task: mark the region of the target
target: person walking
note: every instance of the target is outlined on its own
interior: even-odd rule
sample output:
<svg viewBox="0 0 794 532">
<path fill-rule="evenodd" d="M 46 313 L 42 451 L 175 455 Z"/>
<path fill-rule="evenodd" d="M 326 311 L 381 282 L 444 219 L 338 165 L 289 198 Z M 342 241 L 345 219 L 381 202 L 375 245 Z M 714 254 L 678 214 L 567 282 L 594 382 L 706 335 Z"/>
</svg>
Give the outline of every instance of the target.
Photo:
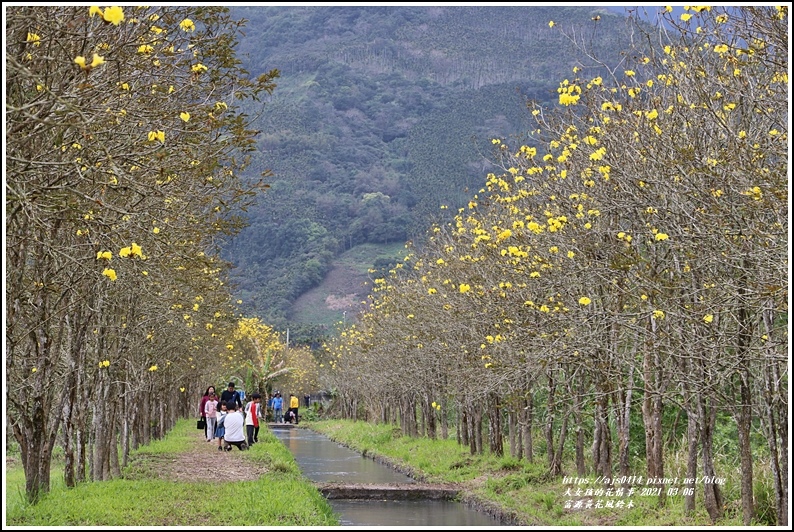
<svg viewBox="0 0 794 532">
<path fill-rule="evenodd" d="M 209 399 L 210 392 L 211 393 L 215 394 L 215 390 L 214 386 L 209 386 L 202 397 L 199 406 L 199 416 L 204 423 L 206 431 L 206 422 L 205 407 L 206 403 Z"/>
<path fill-rule="evenodd" d="M 260 404 L 261 400 L 261 395 L 258 393 L 253 393 L 251 397 L 253 399 L 246 405 L 245 414 L 246 412 L 245 422 L 247 434 L 248 446 L 251 446 L 258 441 L 258 434 L 260 425 L 259 420 L 261 417 L 261 408 Z"/>
<path fill-rule="evenodd" d="M 235 401 L 237 408 L 241 410 L 243 406 L 240 394 L 239 392 L 235 391 L 235 382 L 229 382 L 227 389 L 222 392 L 220 398 L 220 402 L 224 402 Z"/>
<path fill-rule="evenodd" d="M 206 425 L 205 434 L 207 442 L 213 442 L 216 427 L 217 415 L 217 406 L 218 404 L 217 397 L 214 392 L 211 392 L 205 404 L 205 409 Z"/>
</svg>

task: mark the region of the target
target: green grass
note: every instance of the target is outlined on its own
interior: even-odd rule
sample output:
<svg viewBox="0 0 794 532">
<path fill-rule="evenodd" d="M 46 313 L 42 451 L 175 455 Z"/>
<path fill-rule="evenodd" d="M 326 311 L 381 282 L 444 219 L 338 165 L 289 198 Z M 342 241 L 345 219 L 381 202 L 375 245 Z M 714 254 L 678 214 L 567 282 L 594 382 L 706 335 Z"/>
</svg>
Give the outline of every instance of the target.
<svg viewBox="0 0 794 532">
<path fill-rule="evenodd" d="M 368 288 L 360 285 L 365 282 L 376 260 L 380 258 L 395 258 L 402 260 L 407 253 L 403 243 L 396 243 L 380 245 L 368 243 L 356 246 L 334 259 L 331 265 L 333 272 L 328 274 L 320 285 L 301 295 L 290 308 L 290 318 L 295 322 L 327 325 L 331 330 L 339 323 L 343 322 L 344 316 L 342 310 L 329 308 L 326 302 L 327 296 L 343 297 L 352 292 L 363 294 L 368 293 Z M 363 295 L 354 301 L 354 307 L 349 310 L 347 316 L 349 320 L 358 309 L 359 301 L 366 299 Z"/>
<path fill-rule="evenodd" d="M 243 459 L 266 463 L 269 471 L 257 480 L 221 484 L 210 480 L 190 483 L 140 478 L 123 478 L 102 482 L 87 482 L 69 490 L 62 481 L 63 466 L 57 465 L 53 468 L 51 489 L 38 504 L 29 505 L 24 498 L 24 475 L 20 465 L 9 468 L 6 475 L 6 524 L 12 526 L 296 526 L 333 526 L 339 524 L 329 504 L 307 479 L 303 477 L 289 450 L 267 431 L 262 431 L 259 443 L 246 452 Z M 150 457 L 168 457 L 189 449 L 193 444 L 188 434 L 194 429 L 194 420 L 182 420 L 165 439 L 136 450 L 137 463 Z"/>
<path fill-rule="evenodd" d="M 343 253 L 334 260 L 334 264 L 349 267 L 361 273 L 367 273 L 377 259 L 382 258 L 390 259 L 395 258 L 401 261 L 407 254 L 404 243 L 376 244 L 367 243 L 358 245 Z"/>
<path fill-rule="evenodd" d="M 559 479 L 547 479 L 544 456 L 539 455 L 534 464 L 507 456 L 499 457 L 487 452 L 481 455 L 471 455 L 467 447 L 459 446 L 455 439 L 437 440 L 401 436 L 398 428 L 390 425 L 342 420 L 326 420 L 306 423 L 308 427 L 323 433 L 335 440 L 359 451 L 384 458 L 402 467 L 415 472 L 414 476 L 430 482 L 459 483 L 479 500 L 494 503 L 510 514 L 517 515 L 525 525 L 587 526 L 713 526 L 702 503 L 702 490 L 698 492 L 695 515 L 685 516 L 683 496 L 668 497 L 665 506 L 658 507 L 658 496 L 646 497 L 635 494 L 630 499 L 624 497 L 624 502 L 632 501 L 633 508 L 610 508 L 579 510 L 565 508 L 567 486 Z M 716 524 L 720 526 L 741 526 L 741 509 L 737 511 L 726 511 L 726 516 Z M 728 501 L 736 496 L 727 484 L 723 493 Z M 594 480 L 589 486 L 596 488 Z"/>
</svg>

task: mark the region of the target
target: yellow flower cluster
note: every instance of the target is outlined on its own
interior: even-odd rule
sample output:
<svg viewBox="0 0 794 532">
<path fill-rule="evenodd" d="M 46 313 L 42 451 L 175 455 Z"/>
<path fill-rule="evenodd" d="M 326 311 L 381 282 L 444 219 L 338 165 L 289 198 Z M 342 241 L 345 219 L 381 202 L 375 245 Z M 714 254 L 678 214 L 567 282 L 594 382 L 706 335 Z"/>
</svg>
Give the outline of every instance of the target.
<svg viewBox="0 0 794 532">
<path fill-rule="evenodd" d="M 103 11 L 99 6 L 90 6 L 89 11 L 89 17 L 93 18 L 95 14 L 101 16 L 104 21 L 112 24 L 118 26 L 121 22 L 125 20 L 124 15 L 123 8 L 118 6 L 112 6 L 107 8 Z"/>
<path fill-rule="evenodd" d="M 132 242 L 130 246 L 122 248 L 119 253 L 119 256 L 123 258 L 138 257 L 142 259 L 147 258 L 143 255 L 141 246 L 134 242 Z"/>
<path fill-rule="evenodd" d="M 83 70 L 89 71 L 92 69 L 105 63 L 104 58 L 95 53 L 93 55 L 92 62 L 89 64 L 86 63 L 86 58 L 82 56 L 77 56 L 73 61 L 80 66 Z"/>
<path fill-rule="evenodd" d="M 191 32 L 195 31 L 196 28 L 194 23 L 191 19 L 187 18 L 186 18 L 180 22 L 179 26 L 183 31 L 187 32 Z"/>
</svg>

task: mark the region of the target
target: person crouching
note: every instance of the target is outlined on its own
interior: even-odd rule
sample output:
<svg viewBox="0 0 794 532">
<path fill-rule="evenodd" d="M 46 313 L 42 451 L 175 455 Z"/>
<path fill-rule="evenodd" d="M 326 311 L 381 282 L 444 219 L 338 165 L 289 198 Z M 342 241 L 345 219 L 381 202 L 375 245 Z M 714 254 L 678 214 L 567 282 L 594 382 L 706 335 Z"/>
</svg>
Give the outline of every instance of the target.
<svg viewBox="0 0 794 532">
<path fill-rule="evenodd" d="M 235 401 L 227 401 L 227 408 L 228 412 L 225 418 L 224 423 L 225 432 L 224 437 L 226 451 L 230 451 L 232 445 L 236 446 L 239 450 L 246 450 L 248 447 L 245 441 L 245 437 L 243 429 L 245 420 L 241 412 L 238 411 Z"/>
</svg>

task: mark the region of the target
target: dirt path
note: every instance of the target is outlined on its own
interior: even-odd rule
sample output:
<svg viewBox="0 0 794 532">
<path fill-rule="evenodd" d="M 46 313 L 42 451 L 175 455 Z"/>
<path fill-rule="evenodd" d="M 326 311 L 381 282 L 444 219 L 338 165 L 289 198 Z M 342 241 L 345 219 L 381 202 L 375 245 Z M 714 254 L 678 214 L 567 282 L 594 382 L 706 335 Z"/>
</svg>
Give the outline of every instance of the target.
<svg viewBox="0 0 794 532">
<path fill-rule="evenodd" d="M 235 446 L 230 452 L 218 451 L 216 440 L 211 443 L 205 441 L 202 431 L 197 430 L 191 433 L 191 438 L 195 440 L 189 451 L 174 456 L 148 453 L 138 453 L 130 465 L 127 477 L 133 479 L 151 478 L 181 482 L 200 482 L 204 481 L 227 482 L 254 480 L 268 471 L 264 464 L 247 459 Z"/>
</svg>

